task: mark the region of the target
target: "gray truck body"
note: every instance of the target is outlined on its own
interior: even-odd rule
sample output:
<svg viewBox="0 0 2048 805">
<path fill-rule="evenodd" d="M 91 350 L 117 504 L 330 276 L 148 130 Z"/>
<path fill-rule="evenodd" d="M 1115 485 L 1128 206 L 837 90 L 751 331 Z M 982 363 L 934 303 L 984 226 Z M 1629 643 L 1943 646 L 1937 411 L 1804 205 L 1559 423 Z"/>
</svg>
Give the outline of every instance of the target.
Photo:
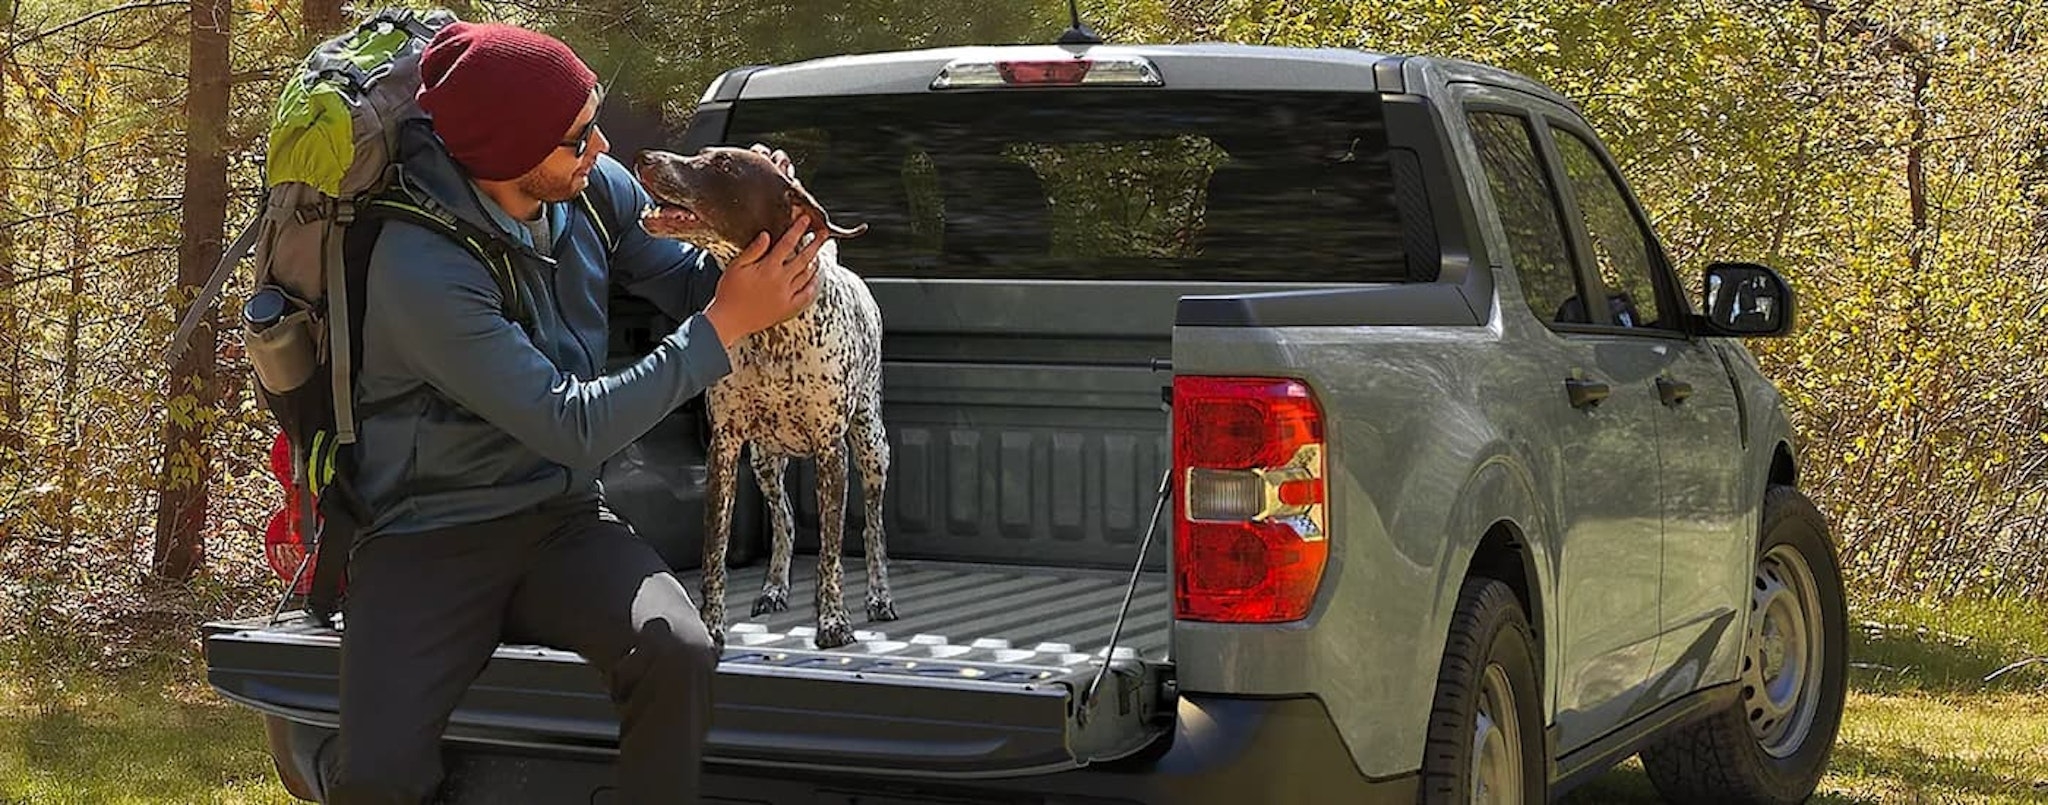
<svg viewBox="0 0 2048 805">
<path fill-rule="evenodd" d="M 1658 732 L 1726 704 L 1739 674 L 1761 505 L 1768 484 L 1794 482 L 1796 452 L 1779 396 L 1739 341 L 1698 331 L 1546 323 L 1531 312 L 1466 113 L 1501 110 L 1600 142 L 1570 102 L 1521 76 L 1465 62 L 1358 52 L 1219 45 L 1099 47 L 1091 56 L 1140 55 L 1155 64 L 1164 85 L 1121 92 L 1324 90 L 1379 98 L 1390 148 L 1408 152 L 1415 178 L 1403 213 L 1430 222 L 1421 282 L 1002 279 L 895 274 L 848 244 L 842 260 L 867 280 L 885 318 L 884 412 L 894 458 L 886 515 L 901 620 L 838 652 L 809 649 L 805 606 L 737 629 L 724 665 L 709 764 L 713 796 L 780 802 L 874 791 L 975 801 L 1326 801 L 1313 791 L 1345 791 L 1346 801 L 1414 801 L 1438 671 L 1462 583 L 1481 572 L 1514 585 L 1535 631 L 1551 778 L 1566 785 L 1597 774 Z M 1325 414 L 1329 557 L 1308 616 L 1285 624 L 1219 624 L 1173 618 L 1171 529 L 1163 521 L 1149 553 L 1138 555 L 1159 478 L 1173 460 L 1163 389 L 1184 375 L 1281 376 L 1305 382 Z M 574 798 L 600 787 L 617 728 L 595 677 L 572 653 L 507 645 L 451 721 L 448 737 L 474 793 L 516 776 L 528 796 L 558 784 Z M 282 778 L 304 797 L 333 726 L 335 635 L 295 619 L 213 623 L 207 645 L 214 687 L 268 716 Z M 1077 48 L 942 48 L 732 70 L 707 89 L 683 150 L 721 141 L 748 104 L 775 99 L 919 95 L 953 59 L 1066 57 Z M 701 512 L 702 412 L 682 411 L 607 468 L 607 495 L 684 573 L 693 573 Z M 1139 579 L 1102 701 L 1082 705 L 1136 564 Z M 1664 310 L 1696 310 L 1699 278 L 1678 276 L 1656 255 Z M 795 471 L 795 500 L 812 549 L 817 506 L 808 473 Z M 761 558 L 758 513 L 741 519 L 735 562 Z M 638 308 L 615 299 L 617 354 L 630 353 Z M 735 571 L 732 612 L 747 612 L 759 566 Z M 802 176 L 837 218 L 832 175 Z M 1571 383 L 1607 386 L 1597 405 L 1574 406 Z M 877 663 L 893 659 L 944 669 L 933 675 Z M 1666 403 L 1660 390 L 1687 383 L 1691 396 Z M 1587 236 L 1572 220 L 1569 239 L 1582 254 Z"/>
</svg>

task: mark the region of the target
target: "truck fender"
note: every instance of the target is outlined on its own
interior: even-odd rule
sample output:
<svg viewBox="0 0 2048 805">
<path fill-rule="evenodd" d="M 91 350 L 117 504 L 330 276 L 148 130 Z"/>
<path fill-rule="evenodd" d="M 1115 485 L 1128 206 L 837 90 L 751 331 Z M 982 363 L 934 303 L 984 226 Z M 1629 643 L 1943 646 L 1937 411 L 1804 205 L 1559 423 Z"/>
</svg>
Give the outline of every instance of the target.
<svg viewBox="0 0 2048 805">
<path fill-rule="evenodd" d="M 1506 579 L 1524 598 L 1527 615 L 1537 631 L 1544 691 L 1542 708 L 1547 720 L 1553 712 L 1556 652 L 1549 649 L 1559 628 L 1554 600 L 1554 524 L 1538 504 L 1533 481 L 1525 463 L 1506 450 L 1494 452 L 1478 464 L 1459 493 L 1446 524 L 1445 554 L 1438 566 L 1432 622 L 1434 642 L 1425 658 L 1425 676 L 1433 680 L 1462 584 L 1476 569 L 1504 576 L 1513 572 L 1489 565 L 1503 561 L 1495 551 L 1511 547 L 1520 558 L 1519 578 Z M 1490 567 L 1474 568 L 1475 559 Z M 1489 555 L 1480 556 L 1482 546 Z"/>
</svg>

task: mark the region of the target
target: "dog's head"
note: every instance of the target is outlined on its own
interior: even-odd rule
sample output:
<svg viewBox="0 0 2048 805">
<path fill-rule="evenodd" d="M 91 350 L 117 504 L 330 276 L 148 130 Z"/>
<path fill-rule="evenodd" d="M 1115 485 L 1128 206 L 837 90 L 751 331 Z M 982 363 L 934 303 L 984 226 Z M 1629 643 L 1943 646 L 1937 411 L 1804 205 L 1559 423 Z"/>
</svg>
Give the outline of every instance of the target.
<svg viewBox="0 0 2048 805">
<path fill-rule="evenodd" d="M 831 223 L 825 210 L 804 187 L 788 177 L 765 155 L 749 148 L 709 147 L 690 157 L 659 150 L 644 151 L 634 160 L 633 171 L 655 203 L 641 214 L 641 225 L 650 235 L 689 241 L 727 260 L 764 232 L 778 238 L 800 214 L 808 216 L 811 230 L 817 237 L 851 238 L 867 231 L 864 223 L 848 230 Z"/>
</svg>

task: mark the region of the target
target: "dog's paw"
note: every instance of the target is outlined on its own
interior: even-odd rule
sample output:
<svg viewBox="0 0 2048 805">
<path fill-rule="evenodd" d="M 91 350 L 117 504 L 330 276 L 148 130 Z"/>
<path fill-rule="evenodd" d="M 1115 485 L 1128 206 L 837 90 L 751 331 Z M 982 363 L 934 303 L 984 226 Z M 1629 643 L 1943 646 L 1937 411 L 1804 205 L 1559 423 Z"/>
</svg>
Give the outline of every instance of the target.
<svg viewBox="0 0 2048 805">
<path fill-rule="evenodd" d="M 845 621 L 838 623 L 829 623 L 817 626 L 817 635 L 814 642 L 822 649 L 835 649 L 841 645 L 852 645 L 854 641 L 854 625 Z"/>
<path fill-rule="evenodd" d="M 788 592 L 785 588 L 776 590 L 764 590 L 753 605 L 751 614 L 756 617 L 773 612 L 782 612 L 788 610 Z"/>
<path fill-rule="evenodd" d="M 892 599 L 869 595 L 867 602 L 867 616 L 869 621 L 895 621 L 898 617 Z"/>
<path fill-rule="evenodd" d="M 704 606 L 700 608 L 700 617 L 714 644 L 721 649 L 725 646 L 725 628 L 723 607 Z"/>
</svg>

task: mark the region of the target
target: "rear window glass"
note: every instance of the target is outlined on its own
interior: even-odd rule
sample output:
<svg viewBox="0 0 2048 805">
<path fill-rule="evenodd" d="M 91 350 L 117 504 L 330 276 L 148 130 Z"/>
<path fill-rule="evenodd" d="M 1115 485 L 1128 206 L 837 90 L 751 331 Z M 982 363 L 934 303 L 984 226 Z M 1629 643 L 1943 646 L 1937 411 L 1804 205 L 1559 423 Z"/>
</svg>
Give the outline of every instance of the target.
<svg viewBox="0 0 2048 805">
<path fill-rule="evenodd" d="M 723 141 L 734 144 L 767 143 L 790 152 L 804 183 L 839 224 L 867 223 L 869 232 L 840 245 L 847 262 L 866 277 L 1304 282 L 1377 282 L 1433 279 L 1437 256 L 1408 254 L 1403 242 L 1435 243 L 1425 216 L 1412 214 L 1405 227 L 1398 193 L 1419 193 L 1412 154 L 1400 153 L 1403 181 L 1397 182 L 1376 93 L 1132 91 L 1088 89 L 770 99 L 735 104 Z"/>
</svg>

